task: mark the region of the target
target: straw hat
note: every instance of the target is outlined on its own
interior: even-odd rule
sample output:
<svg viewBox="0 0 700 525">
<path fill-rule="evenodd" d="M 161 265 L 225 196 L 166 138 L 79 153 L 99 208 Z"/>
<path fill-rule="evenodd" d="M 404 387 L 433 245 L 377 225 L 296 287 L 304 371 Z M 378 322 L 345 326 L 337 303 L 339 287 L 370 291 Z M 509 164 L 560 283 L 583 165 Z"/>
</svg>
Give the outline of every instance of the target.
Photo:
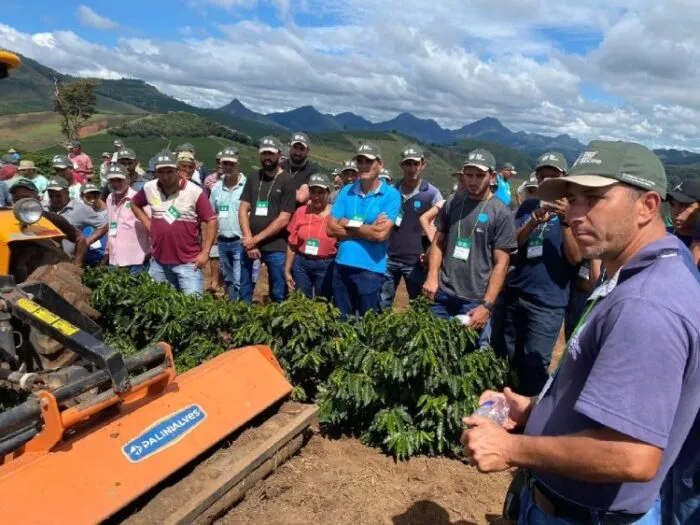
<svg viewBox="0 0 700 525">
<path fill-rule="evenodd" d="M 36 170 L 35 164 L 33 161 L 27 160 L 21 160 L 17 169 L 17 171 L 25 171 Z"/>
</svg>

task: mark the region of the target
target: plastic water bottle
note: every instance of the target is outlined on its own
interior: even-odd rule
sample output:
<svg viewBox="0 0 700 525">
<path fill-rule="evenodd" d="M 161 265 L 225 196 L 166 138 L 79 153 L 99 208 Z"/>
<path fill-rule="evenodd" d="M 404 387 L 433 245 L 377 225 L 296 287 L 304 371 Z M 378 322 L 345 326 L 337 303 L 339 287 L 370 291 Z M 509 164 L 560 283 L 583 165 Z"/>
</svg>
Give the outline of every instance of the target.
<svg viewBox="0 0 700 525">
<path fill-rule="evenodd" d="M 462 325 L 467 326 L 468 326 L 471 321 L 471 316 L 468 314 L 461 314 L 455 316 L 455 320 L 456 318 Z"/>
<path fill-rule="evenodd" d="M 502 426 L 504 425 L 509 416 L 509 407 L 505 399 L 498 397 L 500 398 L 491 399 L 483 403 L 472 415 L 479 415 L 488 418 Z"/>
</svg>

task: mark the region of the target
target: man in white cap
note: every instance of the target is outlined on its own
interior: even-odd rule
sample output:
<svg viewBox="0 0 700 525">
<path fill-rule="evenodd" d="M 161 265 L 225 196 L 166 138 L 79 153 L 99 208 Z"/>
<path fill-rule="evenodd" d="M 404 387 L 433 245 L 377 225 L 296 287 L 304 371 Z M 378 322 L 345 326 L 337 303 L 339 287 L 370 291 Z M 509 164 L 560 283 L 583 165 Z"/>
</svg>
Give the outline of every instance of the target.
<svg viewBox="0 0 700 525">
<path fill-rule="evenodd" d="M 292 134 L 289 143 L 289 157 L 283 160 L 281 164 L 283 170 L 289 174 L 295 186 L 296 191 L 295 198 L 298 207 L 306 203 L 309 198 L 309 187 L 308 185 L 311 175 L 318 172 L 319 168 L 317 163 L 307 158 L 310 151 L 310 143 L 308 135 L 302 132 L 296 132 Z"/>
</svg>

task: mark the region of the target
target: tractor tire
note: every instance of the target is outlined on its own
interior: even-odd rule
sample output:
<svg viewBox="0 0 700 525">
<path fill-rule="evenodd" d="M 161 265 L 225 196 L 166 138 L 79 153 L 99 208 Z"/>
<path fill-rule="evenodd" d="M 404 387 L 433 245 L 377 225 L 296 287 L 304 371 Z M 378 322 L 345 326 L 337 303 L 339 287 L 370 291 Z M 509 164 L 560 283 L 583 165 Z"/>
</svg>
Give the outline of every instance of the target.
<svg viewBox="0 0 700 525">
<path fill-rule="evenodd" d="M 61 262 L 57 264 L 47 264 L 39 267 L 28 276 L 26 281 L 41 282 L 49 286 L 82 313 L 94 320 L 98 319 L 100 314 L 90 306 L 90 299 L 92 292 L 89 288 L 83 285 L 81 281 L 83 270 L 74 264 L 67 262 Z M 78 356 L 73 352 L 66 349 L 59 343 L 48 336 L 42 334 L 35 329 L 31 329 L 29 338 L 31 343 L 38 355 L 43 370 L 55 370 L 74 362 Z"/>
</svg>

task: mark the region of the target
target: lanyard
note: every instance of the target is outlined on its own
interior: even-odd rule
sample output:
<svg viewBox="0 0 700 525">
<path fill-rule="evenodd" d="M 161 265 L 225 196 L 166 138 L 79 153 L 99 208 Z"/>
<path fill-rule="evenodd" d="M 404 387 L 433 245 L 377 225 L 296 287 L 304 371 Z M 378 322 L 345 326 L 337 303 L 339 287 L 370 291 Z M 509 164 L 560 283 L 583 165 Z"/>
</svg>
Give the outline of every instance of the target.
<svg viewBox="0 0 700 525">
<path fill-rule="evenodd" d="M 461 239 L 461 222 L 462 222 L 461 218 L 463 213 L 465 202 L 469 199 L 466 195 L 461 205 L 460 213 L 458 219 L 458 234 L 457 239 Z M 478 217 L 483 211 L 487 203 L 489 202 L 490 198 L 483 202 L 477 214 L 477 220 L 475 221 L 469 236 L 470 239 L 472 237 L 478 223 Z"/>
<path fill-rule="evenodd" d="M 277 179 L 277 176 L 275 175 L 271 184 L 268 190 L 267 196 L 265 202 L 269 202 L 269 198 L 272 190 Z M 260 201 L 260 196 L 263 180 L 263 176 L 262 173 L 260 176 L 260 180 L 258 192 L 258 201 Z"/>
<path fill-rule="evenodd" d="M 318 232 L 318 236 L 315 238 L 320 240 L 321 235 L 325 225 L 327 218 L 328 214 L 324 215 L 320 226 Z M 316 215 L 317 214 L 310 214 L 309 212 L 309 220 L 307 224 L 308 226 L 308 235 L 307 239 L 312 239 L 311 232 L 311 216 Z M 324 213 L 327 209 L 327 207 L 324 211 Z M 308 212 L 308 207 L 307 210 Z"/>
<path fill-rule="evenodd" d="M 124 208 L 127 202 L 129 202 L 132 200 L 125 194 L 121 200 L 120 204 L 117 205 L 114 200 L 114 194 L 112 194 L 112 199 L 111 214 L 114 214 L 116 210 L 116 217 L 114 220 L 119 224 L 119 219 Z"/>
</svg>

